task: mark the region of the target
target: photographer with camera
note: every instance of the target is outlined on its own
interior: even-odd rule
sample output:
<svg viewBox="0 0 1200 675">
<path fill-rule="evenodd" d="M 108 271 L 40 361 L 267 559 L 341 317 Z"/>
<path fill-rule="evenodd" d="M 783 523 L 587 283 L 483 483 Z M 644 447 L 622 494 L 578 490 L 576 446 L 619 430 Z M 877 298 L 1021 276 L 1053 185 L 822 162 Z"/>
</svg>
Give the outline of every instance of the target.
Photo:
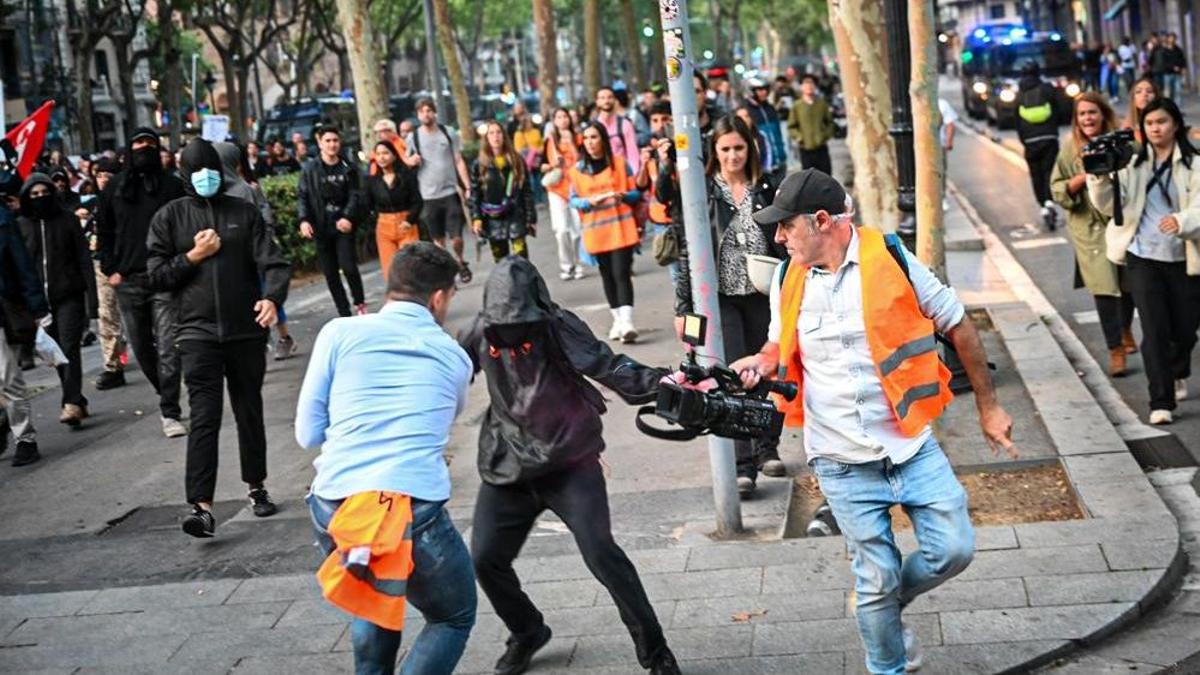
<svg viewBox="0 0 1200 675">
<path fill-rule="evenodd" d="M 1083 169 L 1082 149 L 1091 141 L 1114 130 L 1116 125 L 1115 114 L 1104 96 L 1096 92 L 1083 92 L 1075 102 L 1071 135 L 1059 153 L 1051 179 L 1051 189 L 1054 199 L 1066 212 L 1068 233 L 1074 246 L 1076 287 L 1085 286 L 1093 296 L 1109 355 L 1109 373 L 1115 377 L 1125 374 L 1127 355 L 1137 350 L 1132 334 L 1133 303 L 1128 293 L 1122 293 L 1120 269 L 1104 255 L 1106 218 L 1097 212 L 1086 192 L 1086 174 Z"/>
<path fill-rule="evenodd" d="M 771 337 L 759 352 L 731 364 L 748 388 L 757 386 L 761 379 L 778 377 L 801 388 L 793 403 L 780 403 L 788 426 L 803 426 L 805 451 L 825 497 L 854 554 L 858 624 L 865 648 L 867 669 L 875 674 L 898 675 L 921 666 L 921 652 L 914 633 L 902 624 L 901 611 L 916 598 L 967 568 L 974 553 L 974 533 L 967 509 L 967 497 L 930 427 L 952 399 L 949 370 L 939 361 L 935 332 L 946 336 L 962 360 L 975 393 L 983 433 L 992 450 L 1018 455 L 1011 439 L 1012 420 L 996 399 L 981 340 L 958 298 L 896 240 L 873 228 L 853 226 L 846 190 L 835 180 L 820 171 L 808 170 L 787 177 L 771 206 L 753 215 L 759 225 L 776 226 L 775 238 L 790 254 L 771 285 Z M 902 505 L 914 524 L 919 551 L 903 559 L 892 535 L 890 507 Z"/>
<path fill-rule="evenodd" d="M 761 169 L 755 137 L 743 120 L 734 115 L 727 115 L 715 123 L 706 167 L 708 206 L 718 281 L 718 296 L 726 359 L 732 361 L 758 350 L 766 340 L 771 315 L 768 299 L 756 290 L 749 277 L 747 255 L 766 255 L 783 259 L 785 251 L 774 240 L 774 225 L 758 225 L 753 219 L 754 214 L 771 205 L 777 186 Z M 754 493 L 759 469 L 768 476 L 783 477 L 787 471 L 777 452 L 778 437 L 766 439 L 737 441 L 738 491 L 744 497 Z M 684 315 L 693 312 L 693 295 L 686 238 L 679 232 L 679 272 L 675 285 L 675 326 L 677 334 L 682 338 Z M 676 172 L 672 171 L 660 174 L 655 195 L 671 209 L 681 201 Z M 677 228 L 684 229 L 681 216 Z"/>
<path fill-rule="evenodd" d="M 1141 132 L 1146 141 L 1133 156 L 1132 135 L 1127 132 L 1122 141 L 1097 140 L 1085 147 L 1084 160 L 1089 198 L 1103 216 L 1114 216 L 1106 231 L 1107 259 L 1125 267 L 1125 284 L 1139 313 L 1143 336 L 1141 348 L 1149 385 L 1151 424 L 1171 424 L 1177 400 L 1186 397 L 1191 358 L 1200 324 L 1200 205 L 1193 199 L 1200 191 L 1200 167 L 1193 166 L 1196 153 L 1188 139 L 1181 111 L 1172 100 L 1160 98 L 1149 102 L 1141 118 Z"/>
<path fill-rule="evenodd" d="M 480 429 L 478 465 L 482 481 L 474 515 L 471 546 L 478 583 L 511 633 L 506 651 L 496 664 L 496 675 L 517 675 L 527 669 L 534 654 L 550 640 L 551 630 L 522 587 L 512 565 L 540 514 L 548 509 L 560 517 L 572 533 L 588 568 L 609 592 L 634 641 L 639 663 L 656 675 L 680 673 L 637 572 L 612 535 L 604 471 L 602 467 L 604 398 L 584 376 L 603 384 L 631 404 L 653 400 L 665 371 L 648 367 L 613 352 L 576 315 L 554 303 L 535 265 L 514 255 L 499 262 L 485 284 L 482 311 L 458 340 L 473 362 L 475 373 L 486 372 L 490 403 Z"/>
</svg>

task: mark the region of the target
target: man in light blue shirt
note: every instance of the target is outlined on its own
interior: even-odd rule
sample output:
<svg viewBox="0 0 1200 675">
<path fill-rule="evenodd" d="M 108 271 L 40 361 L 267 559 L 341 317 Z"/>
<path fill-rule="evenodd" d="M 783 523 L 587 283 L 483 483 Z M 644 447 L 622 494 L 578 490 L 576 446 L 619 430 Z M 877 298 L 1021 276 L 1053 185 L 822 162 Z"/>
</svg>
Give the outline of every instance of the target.
<svg viewBox="0 0 1200 675">
<path fill-rule="evenodd" d="M 402 249 L 393 259 L 388 279 L 388 303 L 375 315 L 335 319 L 324 326 L 316 340 L 297 405 L 296 440 L 303 448 L 322 448 L 308 500 L 319 545 L 327 556 L 336 546 L 326 530 L 341 502 L 354 494 L 371 491 L 399 492 L 411 496 L 413 571 L 407 581 L 406 600 L 423 614 L 427 625 L 411 646 L 400 672 L 451 674 L 462 654 L 476 616 L 475 580 L 470 555 L 443 505 L 450 495 L 449 473 L 443 455 L 455 417 L 463 409 L 473 368 L 465 351 L 442 328 L 455 288 L 459 266 L 453 255 L 431 243 L 419 242 Z M 351 628 L 357 672 L 393 673 L 402 634 L 356 618 Z"/>
</svg>

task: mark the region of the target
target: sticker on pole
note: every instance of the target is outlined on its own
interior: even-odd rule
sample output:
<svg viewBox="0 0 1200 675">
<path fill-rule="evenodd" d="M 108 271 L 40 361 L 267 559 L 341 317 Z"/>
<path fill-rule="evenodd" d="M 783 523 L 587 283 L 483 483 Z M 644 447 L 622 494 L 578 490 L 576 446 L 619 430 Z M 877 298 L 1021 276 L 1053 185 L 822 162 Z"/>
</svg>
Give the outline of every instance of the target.
<svg viewBox="0 0 1200 675">
<path fill-rule="evenodd" d="M 685 152 L 689 149 L 689 138 L 687 134 L 683 133 L 676 133 L 674 137 L 674 142 L 678 151 Z"/>
<path fill-rule="evenodd" d="M 671 21 L 677 19 L 679 15 L 679 0 L 660 0 L 659 4 L 660 8 L 660 17 L 663 22 Z"/>
<path fill-rule="evenodd" d="M 679 28 L 670 29 L 664 30 L 663 34 L 664 52 L 666 56 L 682 60 L 685 55 L 685 49 L 683 33 L 683 29 Z"/>
<path fill-rule="evenodd" d="M 667 79 L 671 81 L 679 80 L 682 70 L 682 63 L 680 59 L 673 57 L 671 57 L 666 60 L 666 65 Z"/>
</svg>

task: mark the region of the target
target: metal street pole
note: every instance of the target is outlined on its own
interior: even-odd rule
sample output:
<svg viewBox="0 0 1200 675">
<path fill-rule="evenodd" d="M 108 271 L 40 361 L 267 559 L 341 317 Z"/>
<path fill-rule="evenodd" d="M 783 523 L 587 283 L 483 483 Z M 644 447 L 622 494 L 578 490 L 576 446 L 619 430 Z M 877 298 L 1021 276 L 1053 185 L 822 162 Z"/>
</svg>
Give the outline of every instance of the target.
<svg viewBox="0 0 1200 675">
<path fill-rule="evenodd" d="M 447 110 L 443 104 L 442 90 L 440 73 L 438 67 L 436 38 L 432 0 L 423 0 L 424 10 L 424 19 L 426 38 L 426 67 L 428 74 L 428 85 L 433 95 L 434 102 L 440 114 L 445 115 Z"/>
<path fill-rule="evenodd" d="M 667 76 L 671 101 L 678 175 L 690 264 L 690 280 L 696 312 L 708 317 L 705 346 L 696 349 L 701 365 L 724 361 L 723 335 L 717 297 L 717 281 L 707 204 L 704 169 L 701 159 L 701 139 L 696 98 L 693 88 L 693 62 L 686 0 L 671 3 L 665 0 L 659 3 Z M 709 435 L 709 455 L 717 520 L 717 533 L 722 536 L 732 535 L 742 529 L 740 501 L 737 491 L 734 443 L 729 439 Z"/>
<path fill-rule="evenodd" d="M 193 52 L 191 60 L 191 89 L 193 109 L 193 114 L 195 117 L 197 125 L 200 125 L 200 116 L 198 108 L 198 62 L 199 54 Z"/>
</svg>

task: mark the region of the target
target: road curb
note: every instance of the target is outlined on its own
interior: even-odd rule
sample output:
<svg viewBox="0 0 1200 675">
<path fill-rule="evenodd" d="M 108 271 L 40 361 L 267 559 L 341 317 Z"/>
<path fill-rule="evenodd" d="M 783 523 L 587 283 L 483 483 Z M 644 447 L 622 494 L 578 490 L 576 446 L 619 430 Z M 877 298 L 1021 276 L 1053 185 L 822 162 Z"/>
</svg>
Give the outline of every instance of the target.
<svg viewBox="0 0 1200 675">
<path fill-rule="evenodd" d="M 987 308 L 1047 430 L 1059 452 L 1060 459 L 1087 513 L 1104 527 L 1120 527 L 1135 519 L 1146 523 L 1136 534 L 1150 536 L 1152 532 L 1169 532 L 1172 536 L 1144 540 L 1138 569 L 1163 570 L 1156 580 L 1127 611 L 1069 641 L 1067 645 L 1042 653 L 1003 671 L 1015 673 L 1042 666 L 1082 647 L 1090 646 L 1132 625 L 1171 594 L 1188 569 L 1177 522 L 1139 466 L 1126 443 L 1126 433 L 1147 433 L 1138 419 L 1120 398 L 1093 358 L 1018 261 L 951 181 L 947 189 L 984 241 L 986 253 L 1020 301 Z M 1108 560 L 1110 572 L 1122 568 Z M 1104 550 L 1104 540 L 1096 542 Z"/>
</svg>

